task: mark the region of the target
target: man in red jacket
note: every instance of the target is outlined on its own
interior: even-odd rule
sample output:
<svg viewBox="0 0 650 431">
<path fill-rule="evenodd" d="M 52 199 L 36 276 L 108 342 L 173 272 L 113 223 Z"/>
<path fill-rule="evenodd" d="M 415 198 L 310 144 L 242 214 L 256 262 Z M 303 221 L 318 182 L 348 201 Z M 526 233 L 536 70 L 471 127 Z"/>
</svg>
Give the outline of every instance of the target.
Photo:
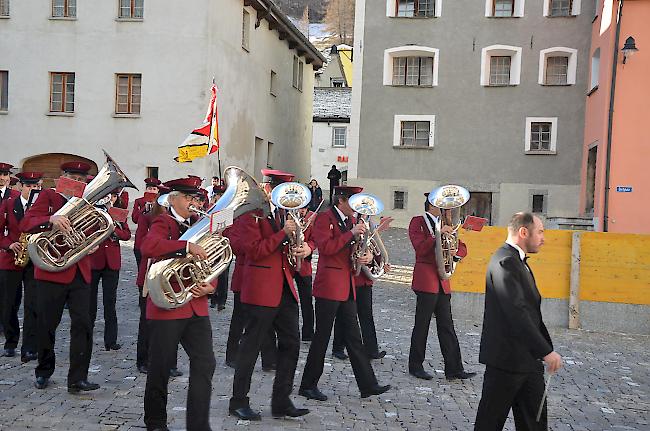
<svg viewBox="0 0 650 431">
<path fill-rule="evenodd" d="M 20 192 L 11 188 L 11 176 L 10 171 L 13 167 L 13 165 L 6 163 L 0 163 L 0 201 L 6 199 L 10 197 L 18 197 L 20 194 Z"/>
<path fill-rule="evenodd" d="M 355 224 L 354 213 L 348 202 L 349 197 L 362 191 L 361 187 L 337 186 L 334 192 L 334 206 L 328 211 L 317 215 L 312 234 L 319 252 L 319 260 L 314 282 L 313 295 L 316 299 L 315 311 L 316 321 L 316 331 L 310 347 L 299 392 L 303 396 L 321 401 L 327 400 L 327 396 L 318 389 L 317 385 L 323 371 L 325 355 L 334 323 L 335 317 L 340 320 L 342 327 L 343 343 L 347 347 L 355 376 L 362 398 L 380 394 L 390 389 L 390 385 L 381 386 L 378 383 L 368 356 L 363 349 L 355 302 L 356 294 L 351 265 L 352 244 L 367 230 L 364 223 Z M 373 255 L 369 252 L 358 260 L 358 264 L 369 264 Z"/>
<path fill-rule="evenodd" d="M 415 251 L 416 263 L 413 271 L 412 288 L 417 296 L 415 322 L 412 333 L 409 357 L 409 374 L 421 379 L 430 380 L 433 376 L 424 370 L 423 365 L 430 322 L 433 314 L 435 314 L 438 337 L 445 367 L 445 375 L 448 380 L 461 379 L 467 379 L 472 377 L 477 373 L 464 371 L 460 348 L 454 327 L 450 302 L 451 294 L 450 280 L 441 280 L 438 274 L 435 253 L 435 222 L 441 215 L 441 210 L 425 199 L 425 214 L 413 217 L 409 226 L 409 237 Z M 459 240 L 458 251 L 454 259 L 459 260 L 467 254 L 467 249 L 464 243 Z M 451 233 L 453 229 L 445 224 L 440 231 L 444 233 Z M 424 197 L 429 197 L 427 192 Z"/>
<path fill-rule="evenodd" d="M 71 321 L 70 334 L 70 367 L 68 375 L 68 390 L 71 394 L 99 389 L 98 384 L 88 382 L 88 369 L 92 352 L 92 326 L 89 315 L 91 270 L 90 265 L 90 255 L 86 255 L 74 265 L 60 272 L 49 272 L 36 267 L 34 273 L 38 289 L 37 302 L 38 318 L 37 329 L 38 365 L 35 371 L 37 389 L 45 389 L 49 384 L 49 379 L 55 368 L 55 356 L 54 345 L 56 337 L 56 331 L 61 319 L 64 307 L 67 301 Z M 66 216 L 54 214 L 68 201 L 69 197 L 58 193 L 53 189 L 46 189 L 40 192 L 37 199 L 20 223 L 21 230 L 32 233 L 56 229 L 65 232 L 71 231 L 71 222 Z M 91 167 L 84 162 L 77 161 L 61 164 L 62 176 L 84 183 Z"/>
<path fill-rule="evenodd" d="M 139 218 L 140 216 L 149 212 L 153 206 L 153 202 L 148 202 L 146 197 L 142 196 L 134 201 L 131 218 L 134 224 L 138 225 Z M 145 193 L 158 193 L 158 189 L 161 184 L 161 180 L 151 177 L 145 179 L 145 187 L 146 185 Z M 136 263 L 139 268 L 141 260 L 140 244 L 136 240 L 134 247 L 134 254 L 136 259 Z"/>
<path fill-rule="evenodd" d="M 253 371 L 260 350 L 272 329 L 278 334 L 278 358 L 271 402 L 272 417 L 298 417 L 308 414 L 310 410 L 296 408 L 290 398 L 299 352 L 300 342 L 298 320 L 298 295 L 293 284 L 293 274 L 287 258 L 289 238 L 296 230 L 296 224 L 281 208 L 273 208 L 268 216 L 261 210 L 252 211 L 237 218 L 233 226 L 237 232 L 234 247 L 243 249 L 246 257 L 240 298 L 246 314 L 245 330 L 239 348 L 233 384 L 233 393 L 229 405 L 229 413 L 243 420 L 261 420 L 261 415 L 250 408 L 248 395 Z M 293 175 L 281 171 L 263 170 L 263 174 L 270 178 L 270 188 L 292 179 Z M 295 255 L 305 257 L 312 253 L 307 243 L 300 248 L 293 251 Z"/>
<path fill-rule="evenodd" d="M 120 240 L 125 241 L 130 239 L 131 233 L 127 222 L 114 221 L 115 228 L 113 234 L 102 243 L 97 251 L 91 255 L 91 266 L 92 272 L 90 314 L 93 328 L 96 320 L 98 289 L 100 278 L 102 283 L 105 328 L 104 329 L 104 345 L 106 350 L 119 350 L 122 346 L 117 343 L 118 325 L 116 310 L 116 296 L 121 265 L 121 259 Z M 117 193 L 113 192 L 111 196 L 111 203 L 103 209 L 107 209 L 117 202 Z"/>
<path fill-rule="evenodd" d="M 192 289 L 193 299 L 183 306 L 173 309 L 164 309 L 157 306 L 152 302 L 151 297 L 147 297 L 146 314 L 148 322 L 149 350 L 149 364 L 144 399 L 145 423 L 148 430 L 166 429 L 167 419 L 166 407 L 170 370 L 175 363 L 178 343 L 180 342 L 190 359 L 190 371 L 187 401 L 186 424 L 188 430 L 210 430 L 209 413 L 212 388 L 212 378 L 216 364 L 212 344 L 212 331 L 209 317 L 207 295 L 215 289 L 212 285 L 204 282 L 197 285 Z M 188 241 L 178 240 L 195 218 L 189 209 L 189 205 L 197 205 L 196 197 L 201 182 L 200 178 L 188 177 L 165 182 L 165 186 L 170 188 L 169 199 L 170 209 L 158 216 L 153 222 L 141 249 L 143 258 L 161 259 L 176 258 L 192 255 L 204 260 L 209 256 L 202 247 Z"/>
<path fill-rule="evenodd" d="M 20 337 L 20 329 L 18 315 L 21 302 L 23 284 L 25 294 L 23 328 L 23 340 L 21 348 L 21 361 L 26 362 L 36 359 L 36 296 L 33 265 L 31 261 L 24 267 L 15 266 L 16 254 L 26 252 L 19 241 L 22 233 L 19 227 L 20 222 L 31 205 L 30 197 L 32 189 L 38 189 L 42 174 L 37 172 L 23 172 L 17 174 L 21 190 L 19 196 L 1 200 L 0 209 L 0 286 L 5 286 L 0 289 L 0 322 L 4 328 L 5 335 L 4 356 L 13 357 Z"/>
</svg>

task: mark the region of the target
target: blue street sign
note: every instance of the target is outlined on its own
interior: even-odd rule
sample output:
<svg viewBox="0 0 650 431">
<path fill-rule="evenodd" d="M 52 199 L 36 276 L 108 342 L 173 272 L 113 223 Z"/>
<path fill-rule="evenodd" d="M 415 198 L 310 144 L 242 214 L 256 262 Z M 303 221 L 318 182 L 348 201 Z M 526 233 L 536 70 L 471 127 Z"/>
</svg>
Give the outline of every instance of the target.
<svg viewBox="0 0 650 431">
<path fill-rule="evenodd" d="M 616 189 L 617 192 L 622 192 L 627 193 L 632 192 L 632 187 L 630 186 L 617 186 Z"/>
</svg>

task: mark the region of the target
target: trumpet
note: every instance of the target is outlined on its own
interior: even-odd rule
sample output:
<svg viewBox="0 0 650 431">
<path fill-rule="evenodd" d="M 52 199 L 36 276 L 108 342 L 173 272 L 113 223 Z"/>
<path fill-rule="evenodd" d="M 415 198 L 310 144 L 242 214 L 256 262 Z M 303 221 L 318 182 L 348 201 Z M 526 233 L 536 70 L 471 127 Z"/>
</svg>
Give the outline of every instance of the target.
<svg viewBox="0 0 650 431">
<path fill-rule="evenodd" d="M 287 210 L 288 216 L 292 218 L 297 226 L 297 230 L 290 238 L 290 250 L 301 247 L 304 241 L 304 233 L 308 225 L 303 225 L 303 221 L 298 210 L 308 205 L 311 199 L 311 193 L 308 187 L 303 184 L 296 182 L 287 182 L 279 185 L 274 188 L 271 194 L 271 201 L 277 207 Z M 297 272 L 301 270 L 303 258 L 294 256 L 290 251 L 287 256 L 289 262 Z"/>
</svg>

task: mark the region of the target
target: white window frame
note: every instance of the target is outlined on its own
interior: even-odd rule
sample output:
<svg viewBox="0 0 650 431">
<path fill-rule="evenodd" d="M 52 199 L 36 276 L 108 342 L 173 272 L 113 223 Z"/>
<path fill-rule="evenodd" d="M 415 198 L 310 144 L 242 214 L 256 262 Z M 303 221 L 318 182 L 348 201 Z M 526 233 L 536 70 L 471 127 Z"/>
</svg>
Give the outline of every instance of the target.
<svg viewBox="0 0 650 431">
<path fill-rule="evenodd" d="M 396 148 L 421 149 L 431 149 L 434 147 L 435 123 L 436 115 L 394 115 L 394 128 L 393 147 Z M 429 143 L 428 147 L 404 146 L 400 145 L 401 137 L 401 123 L 407 121 L 421 122 L 428 121 L 430 125 L 429 128 Z"/>
<path fill-rule="evenodd" d="M 571 8 L 571 12 L 570 16 L 576 16 L 580 15 L 581 11 L 581 0 L 573 0 L 572 3 Z M 544 0 L 543 7 L 543 16 L 546 17 L 557 18 L 555 17 L 551 17 L 550 14 L 550 5 L 551 1 L 549 0 Z"/>
<path fill-rule="evenodd" d="M 511 56 L 510 81 L 509 86 L 514 86 L 520 84 L 522 53 L 522 48 L 520 47 L 503 45 L 492 45 L 482 49 L 481 58 L 481 64 L 480 85 L 485 86 L 490 86 L 490 59 L 494 56 Z"/>
<path fill-rule="evenodd" d="M 347 148 L 347 127 L 345 126 L 332 126 L 332 148 Z M 339 129 L 343 129 L 344 145 L 335 145 L 336 141 L 336 130 Z"/>
<path fill-rule="evenodd" d="M 424 46 L 401 46 L 384 50 L 384 64 L 383 85 L 388 86 L 393 86 L 393 59 L 397 57 L 406 57 L 410 56 L 427 57 L 433 56 L 433 66 L 432 87 L 438 86 L 439 53 L 440 49 Z M 422 88 L 425 86 L 418 86 L 414 88 Z"/>
<path fill-rule="evenodd" d="M 434 13 L 433 17 L 397 17 L 397 0 L 386 0 L 386 16 L 394 18 L 416 19 L 431 18 L 436 18 L 441 16 L 442 6 L 442 0 L 435 0 L 434 9 Z"/>
<path fill-rule="evenodd" d="M 600 64 L 600 48 L 596 48 L 592 54 L 591 58 L 590 71 L 590 78 L 589 93 L 593 92 L 594 90 L 598 88 L 599 84 Z M 596 57 L 596 53 L 598 54 Z"/>
<path fill-rule="evenodd" d="M 526 117 L 525 128 L 525 154 L 546 155 L 555 155 L 557 152 L 557 129 L 558 117 Z M 532 123 L 539 123 L 537 122 L 547 123 L 551 123 L 551 135 L 550 150 L 531 150 L 531 135 Z"/>
<path fill-rule="evenodd" d="M 514 0 L 514 8 L 512 17 L 497 17 L 493 15 L 493 6 L 496 0 L 485 0 L 485 17 L 489 17 L 502 19 L 511 18 L 517 18 L 524 17 L 525 11 L 525 0 Z"/>
<path fill-rule="evenodd" d="M 547 60 L 549 57 L 560 56 L 568 57 L 567 80 L 566 85 L 576 85 L 577 65 L 577 50 L 572 48 L 562 47 L 552 47 L 540 51 L 538 82 L 541 85 L 546 85 L 553 86 L 553 84 L 546 84 L 546 80 Z"/>
</svg>

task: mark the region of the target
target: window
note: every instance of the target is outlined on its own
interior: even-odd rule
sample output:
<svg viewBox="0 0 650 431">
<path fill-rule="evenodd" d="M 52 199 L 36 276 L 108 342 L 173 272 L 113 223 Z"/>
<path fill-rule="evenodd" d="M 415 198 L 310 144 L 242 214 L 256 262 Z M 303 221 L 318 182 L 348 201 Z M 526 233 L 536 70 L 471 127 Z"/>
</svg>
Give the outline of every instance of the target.
<svg viewBox="0 0 650 431">
<path fill-rule="evenodd" d="M 58 18 L 63 17 L 76 17 L 76 0 L 52 0 L 52 17 Z"/>
<path fill-rule="evenodd" d="M 540 51 L 539 75 L 538 82 L 541 85 L 572 85 L 576 84 L 577 53 L 576 49 L 561 47 L 555 47 L 546 49 Z"/>
<path fill-rule="evenodd" d="M 521 58 L 522 48 L 518 47 L 501 45 L 493 45 L 482 49 L 481 60 L 481 70 L 480 83 L 484 86 L 510 86 L 519 85 L 520 81 L 521 63 Z"/>
<path fill-rule="evenodd" d="M 485 0 L 485 16 L 488 17 L 504 18 L 519 17 L 523 17 L 525 8 L 525 0 Z"/>
<path fill-rule="evenodd" d="M 303 73 L 304 63 L 296 56 L 294 56 L 293 65 L 293 77 L 292 81 L 293 87 L 301 91 L 302 91 L 303 77 Z"/>
<path fill-rule="evenodd" d="M 298 88 L 301 92 L 303 88 L 304 66 L 304 62 L 300 61 L 299 62 L 298 82 Z"/>
<path fill-rule="evenodd" d="M 401 210 L 406 209 L 406 200 L 407 192 L 403 191 L 394 191 L 393 194 L 393 209 L 397 209 Z"/>
<path fill-rule="evenodd" d="M 572 7 L 572 0 L 550 0 L 550 17 L 566 16 L 570 16 Z"/>
<path fill-rule="evenodd" d="M 10 15 L 10 7 L 9 9 L 10 4 L 10 0 L 0 0 L 0 17 L 9 17 Z"/>
<path fill-rule="evenodd" d="M 528 117 L 526 120 L 526 129 L 525 152 L 531 154 L 556 154 L 557 129 L 557 117 Z"/>
<path fill-rule="evenodd" d="M 146 178 L 159 178 L 159 167 L 147 167 L 146 170 L 147 174 Z"/>
<path fill-rule="evenodd" d="M 346 136 L 347 128 L 345 127 L 333 127 L 332 130 L 333 131 L 332 136 L 332 146 L 335 147 L 346 147 Z"/>
<path fill-rule="evenodd" d="M 270 94 L 274 96 L 276 96 L 276 87 L 277 73 L 272 70 L 271 69 L 270 76 Z"/>
<path fill-rule="evenodd" d="M 423 18 L 438 17 L 440 16 L 442 0 L 387 0 L 386 16 L 391 17 L 416 18 Z"/>
<path fill-rule="evenodd" d="M 0 71 L 0 111 L 8 111 L 8 71 Z"/>
<path fill-rule="evenodd" d="M 267 166 L 268 168 L 272 168 L 273 164 L 273 143 L 271 142 L 267 142 Z"/>
<path fill-rule="evenodd" d="M 65 73 L 51 72 L 50 101 L 50 112 L 57 113 L 74 113 L 74 97 L 75 75 L 74 73 Z"/>
<path fill-rule="evenodd" d="M 430 87 L 438 85 L 439 49 L 421 46 L 402 46 L 388 49 L 384 51 L 384 75 L 383 84 L 391 86 L 405 86 Z"/>
<path fill-rule="evenodd" d="M 141 74 L 116 74 L 116 114 L 126 114 L 139 115 L 141 108 Z"/>
<path fill-rule="evenodd" d="M 586 190 L 585 213 L 593 215 L 594 211 L 595 193 L 596 168 L 597 154 L 597 149 L 598 147 L 597 144 L 588 149 L 588 154 L 586 176 Z"/>
<path fill-rule="evenodd" d="M 395 115 L 394 124 L 394 135 L 393 146 L 399 148 L 426 148 L 433 147 L 434 138 L 435 115 Z"/>
<path fill-rule="evenodd" d="M 532 197 L 532 205 L 531 205 L 533 214 L 534 213 L 544 213 L 544 203 L 545 199 L 543 194 L 533 194 Z"/>
<path fill-rule="evenodd" d="M 591 63 L 591 69 L 590 88 L 590 92 L 594 91 L 598 87 L 599 83 L 599 72 L 600 54 L 600 50 L 598 47 L 594 52 L 592 56 Z"/>
<path fill-rule="evenodd" d="M 250 16 L 249 12 L 245 9 L 243 9 L 242 32 L 242 48 L 248 51 L 249 49 L 250 27 Z"/>
<path fill-rule="evenodd" d="M 124 19 L 143 19 L 144 4 L 144 0 L 119 0 L 119 10 L 118 17 Z"/>
</svg>

